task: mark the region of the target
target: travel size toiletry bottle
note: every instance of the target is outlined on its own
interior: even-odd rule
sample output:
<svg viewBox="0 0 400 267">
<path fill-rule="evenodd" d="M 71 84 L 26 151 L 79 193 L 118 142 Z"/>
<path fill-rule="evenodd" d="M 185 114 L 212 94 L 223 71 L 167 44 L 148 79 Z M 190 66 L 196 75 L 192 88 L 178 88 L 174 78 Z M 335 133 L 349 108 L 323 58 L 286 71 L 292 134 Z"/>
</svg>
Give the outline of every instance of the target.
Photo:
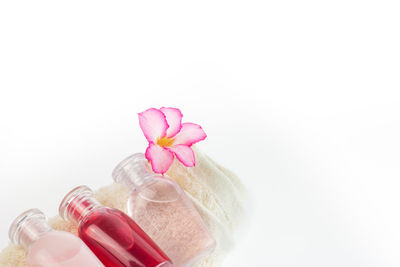
<svg viewBox="0 0 400 267">
<path fill-rule="evenodd" d="M 88 247 L 84 243 L 81 239 L 70 233 L 66 232 L 53 230 L 48 224 L 46 220 L 46 216 L 38 209 L 32 209 L 23 213 L 15 219 L 10 228 L 9 233 L 10 239 L 14 244 L 21 245 L 28 250 L 27 263 L 29 267 L 75 267 L 79 266 L 92 267 L 102 267 L 104 266 Z"/>
<path fill-rule="evenodd" d="M 81 186 L 76 188 L 66 195 L 60 205 L 59 211 L 61 216 L 65 219 L 78 223 L 78 233 L 80 237 L 102 262 L 107 267 L 168 267 L 173 266 L 170 260 L 140 227 L 128 216 L 119 210 L 103 206 L 93 197 L 93 193 L 91 189 L 85 186 Z"/>
<path fill-rule="evenodd" d="M 113 178 L 115 182 L 123 184 L 129 188 L 130 192 L 130 197 L 128 201 L 128 213 L 135 221 L 160 247 L 171 259 L 174 263 L 174 266 L 191 266 L 199 261 L 211 253 L 215 249 L 216 243 L 191 201 L 176 182 L 167 177 L 156 174 L 152 171 L 144 154 L 139 153 L 131 156 L 120 163 L 113 171 Z"/>
</svg>

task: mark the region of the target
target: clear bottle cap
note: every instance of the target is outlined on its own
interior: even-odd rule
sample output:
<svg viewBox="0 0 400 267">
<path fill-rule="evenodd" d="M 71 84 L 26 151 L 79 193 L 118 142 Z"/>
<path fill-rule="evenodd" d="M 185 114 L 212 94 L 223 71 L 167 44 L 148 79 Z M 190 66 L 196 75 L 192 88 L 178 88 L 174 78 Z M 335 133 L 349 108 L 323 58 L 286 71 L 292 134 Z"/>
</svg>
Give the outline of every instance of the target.
<svg viewBox="0 0 400 267">
<path fill-rule="evenodd" d="M 84 217 L 86 216 L 88 212 L 97 207 L 102 205 L 94 198 L 93 191 L 88 187 L 83 185 L 77 187 L 72 190 L 64 197 L 59 206 L 59 213 L 61 217 L 65 220 L 69 221 L 73 221 L 77 223 Z"/>
<path fill-rule="evenodd" d="M 152 171 L 148 161 L 143 153 L 137 153 L 128 157 L 118 164 L 113 171 L 112 176 L 115 182 L 124 184 L 130 188 L 132 187 L 137 188 L 144 184 L 147 181 L 154 177 L 159 176 Z"/>
<path fill-rule="evenodd" d="M 19 215 L 13 222 L 10 227 L 9 232 L 9 237 L 12 242 L 17 245 L 21 245 L 26 248 L 33 242 L 39 238 L 43 234 L 52 230 L 52 228 L 48 225 L 46 216 L 43 212 L 37 209 L 30 209 Z"/>
</svg>

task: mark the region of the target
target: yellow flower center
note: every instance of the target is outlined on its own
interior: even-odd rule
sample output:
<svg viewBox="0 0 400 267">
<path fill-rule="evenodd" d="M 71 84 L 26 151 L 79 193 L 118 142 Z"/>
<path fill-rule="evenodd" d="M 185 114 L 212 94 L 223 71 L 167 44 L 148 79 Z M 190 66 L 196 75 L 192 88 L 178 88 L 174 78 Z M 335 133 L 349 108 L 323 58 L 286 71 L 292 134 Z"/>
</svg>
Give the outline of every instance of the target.
<svg viewBox="0 0 400 267">
<path fill-rule="evenodd" d="M 162 138 L 157 138 L 157 145 L 161 146 L 162 147 L 169 147 L 173 145 L 174 139 L 172 138 L 167 138 L 166 136 Z"/>
</svg>

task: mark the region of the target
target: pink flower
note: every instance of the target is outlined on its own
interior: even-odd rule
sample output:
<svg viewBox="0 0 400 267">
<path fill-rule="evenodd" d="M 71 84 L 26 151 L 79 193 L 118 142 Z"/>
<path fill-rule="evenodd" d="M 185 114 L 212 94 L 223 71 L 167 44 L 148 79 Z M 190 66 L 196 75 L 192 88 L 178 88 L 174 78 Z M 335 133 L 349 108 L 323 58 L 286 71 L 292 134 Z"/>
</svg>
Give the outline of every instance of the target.
<svg viewBox="0 0 400 267">
<path fill-rule="evenodd" d="M 180 110 L 176 108 L 167 108 L 163 107 L 159 109 L 151 108 L 139 114 L 139 124 L 149 144 L 146 150 L 145 156 L 151 163 L 153 171 L 156 173 L 165 174 L 173 162 L 175 156 L 181 162 L 187 167 L 191 167 L 195 166 L 195 158 L 194 153 L 191 147 L 193 144 L 205 139 L 207 137 L 201 126 L 193 123 L 181 123 L 183 115 Z"/>
</svg>

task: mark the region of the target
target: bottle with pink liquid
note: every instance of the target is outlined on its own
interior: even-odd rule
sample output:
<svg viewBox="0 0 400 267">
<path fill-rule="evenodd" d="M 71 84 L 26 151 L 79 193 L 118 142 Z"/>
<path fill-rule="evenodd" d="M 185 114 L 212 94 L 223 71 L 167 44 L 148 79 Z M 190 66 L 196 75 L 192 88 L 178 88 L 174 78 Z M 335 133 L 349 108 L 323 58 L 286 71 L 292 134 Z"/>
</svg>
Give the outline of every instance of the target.
<svg viewBox="0 0 400 267">
<path fill-rule="evenodd" d="M 59 211 L 61 216 L 65 219 L 78 223 L 78 233 L 80 237 L 102 262 L 106 267 L 171 267 L 173 266 L 170 260 L 142 229 L 129 217 L 124 213 L 116 209 L 110 208 L 103 206 L 93 197 L 93 193 L 91 189 L 85 186 L 79 186 L 66 195 L 60 205 Z"/>
<path fill-rule="evenodd" d="M 128 213 L 135 221 L 160 247 L 171 259 L 174 263 L 174 266 L 192 266 L 210 254 L 216 248 L 216 243 L 191 201 L 186 195 L 179 185 L 168 177 L 155 174 L 150 168 L 147 160 L 144 154 L 139 153 L 131 156 L 120 163 L 113 171 L 113 178 L 115 182 L 123 184 L 129 188 L 130 192 L 130 197 L 128 201 Z"/>
<path fill-rule="evenodd" d="M 72 234 L 67 232 L 53 230 L 48 224 L 46 220 L 46 216 L 38 209 L 32 209 L 23 213 L 15 219 L 10 228 L 9 235 L 11 240 L 14 244 L 21 245 L 28 250 L 27 263 L 29 267 L 75 267 L 79 266 L 92 267 L 105 267 L 84 243 L 79 238 Z"/>
</svg>

